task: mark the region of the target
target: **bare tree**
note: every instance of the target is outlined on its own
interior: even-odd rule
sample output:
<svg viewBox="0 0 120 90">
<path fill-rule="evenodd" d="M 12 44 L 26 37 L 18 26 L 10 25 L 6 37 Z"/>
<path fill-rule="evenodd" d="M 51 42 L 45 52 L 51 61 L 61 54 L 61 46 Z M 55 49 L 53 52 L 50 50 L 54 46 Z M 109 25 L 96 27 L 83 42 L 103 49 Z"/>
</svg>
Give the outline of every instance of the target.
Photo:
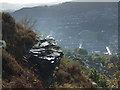
<svg viewBox="0 0 120 90">
<path fill-rule="evenodd" d="M 20 22 L 23 26 L 24 28 L 29 29 L 34 29 L 35 26 L 37 22 L 37 20 L 30 16 L 24 16 L 20 21 Z"/>
</svg>

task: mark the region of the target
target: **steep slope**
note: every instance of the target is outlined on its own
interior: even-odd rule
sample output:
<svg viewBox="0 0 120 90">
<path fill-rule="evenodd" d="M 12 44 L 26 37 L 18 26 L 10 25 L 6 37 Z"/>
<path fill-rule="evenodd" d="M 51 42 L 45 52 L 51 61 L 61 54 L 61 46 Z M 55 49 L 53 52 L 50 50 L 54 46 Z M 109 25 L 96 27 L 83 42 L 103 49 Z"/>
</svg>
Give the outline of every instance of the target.
<svg viewBox="0 0 120 90">
<path fill-rule="evenodd" d="M 35 35 L 36 35 L 33 31 L 29 30 L 26 30 L 20 25 L 15 22 L 14 18 L 11 17 L 10 14 L 6 13 L 2 13 L 2 34 L 3 38 L 2 39 L 6 42 L 6 46 L 5 49 L 2 50 L 2 76 L 3 82 L 2 87 L 5 88 L 42 88 L 41 83 L 42 82 L 39 82 L 38 76 L 34 74 L 34 72 L 29 69 L 28 69 L 24 66 L 22 66 L 22 57 L 25 53 L 25 50 L 31 46 L 34 44 L 35 39 Z M 38 82 L 32 83 L 35 81 L 33 80 L 38 80 Z M 26 46 L 27 48 L 25 48 Z"/>
</svg>

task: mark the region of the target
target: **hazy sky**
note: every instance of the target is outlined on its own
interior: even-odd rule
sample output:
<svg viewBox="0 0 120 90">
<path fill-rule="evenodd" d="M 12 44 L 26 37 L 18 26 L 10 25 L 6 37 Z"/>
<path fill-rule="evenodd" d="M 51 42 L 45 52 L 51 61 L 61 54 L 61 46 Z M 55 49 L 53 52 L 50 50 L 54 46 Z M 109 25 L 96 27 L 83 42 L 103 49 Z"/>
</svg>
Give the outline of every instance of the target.
<svg viewBox="0 0 120 90">
<path fill-rule="evenodd" d="M 18 3 L 23 4 L 36 3 L 56 3 L 68 1 L 73 1 L 71 0 L 0 0 L 0 2 L 4 2 L 17 4 Z"/>
<path fill-rule="evenodd" d="M 68 1 L 76 1 L 87 2 L 91 1 L 94 2 L 98 2 L 96 1 L 101 2 L 106 2 L 104 1 L 111 2 L 118 2 L 120 0 L 0 0 L 0 4 L 2 2 L 12 3 L 17 4 L 18 3 L 23 4 L 36 3 L 44 3 L 42 4 L 49 3 L 56 3 Z"/>
</svg>

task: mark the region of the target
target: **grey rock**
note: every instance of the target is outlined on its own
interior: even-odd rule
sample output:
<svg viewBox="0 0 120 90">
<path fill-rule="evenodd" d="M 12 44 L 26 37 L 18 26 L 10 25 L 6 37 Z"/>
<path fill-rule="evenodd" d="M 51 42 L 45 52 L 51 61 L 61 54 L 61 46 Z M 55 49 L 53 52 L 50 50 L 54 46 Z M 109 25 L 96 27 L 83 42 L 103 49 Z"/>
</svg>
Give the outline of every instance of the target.
<svg viewBox="0 0 120 90">
<path fill-rule="evenodd" d="M 52 72 L 59 66 L 60 62 L 61 59 L 63 55 L 64 55 L 62 50 L 60 50 L 60 48 L 55 41 L 54 38 L 50 37 L 46 37 L 45 39 L 37 37 L 36 43 L 29 51 L 29 53 L 30 57 L 26 60 L 30 63 L 34 63 L 36 66 L 35 68 L 34 66 L 34 71 L 37 72 L 41 72 L 45 74 L 43 75 L 49 76 L 54 73 Z"/>
<path fill-rule="evenodd" d="M 6 47 L 6 42 L 4 40 L 0 40 L 0 49 L 3 49 L 1 48 L 5 49 Z"/>
</svg>

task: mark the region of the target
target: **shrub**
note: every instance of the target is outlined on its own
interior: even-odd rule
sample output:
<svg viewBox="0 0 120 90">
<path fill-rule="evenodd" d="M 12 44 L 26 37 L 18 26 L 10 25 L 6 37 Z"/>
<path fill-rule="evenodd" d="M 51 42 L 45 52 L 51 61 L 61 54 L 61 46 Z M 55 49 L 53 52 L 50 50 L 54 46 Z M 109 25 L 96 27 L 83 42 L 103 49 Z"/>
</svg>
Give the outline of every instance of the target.
<svg viewBox="0 0 120 90">
<path fill-rule="evenodd" d="M 25 65 L 23 68 L 22 59 L 23 55 L 25 55 L 27 49 L 31 47 L 35 42 L 36 35 L 33 31 L 29 30 L 27 30 L 24 28 L 23 28 L 21 24 L 15 22 L 14 18 L 8 13 L 2 13 L 2 34 L 3 38 L 2 39 L 6 42 L 7 46 L 6 50 L 4 50 L 2 51 L 2 55 L 0 55 L 1 58 L 2 56 L 2 68 L 3 88 L 41 88 L 42 86 L 40 81 L 36 76 L 35 77 L 33 72 L 28 72 L 31 70 L 26 70 L 27 67 Z"/>
<path fill-rule="evenodd" d="M 8 42 L 9 40 L 11 43 L 14 36 L 15 32 L 15 21 L 13 17 L 12 19 L 12 16 L 8 13 L 2 13 L 2 36 L 5 41 Z"/>
<path fill-rule="evenodd" d="M 58 70 L 57 75 L 57 77 L 56 81 L 60 84 L 64 83 L 69 81 L 70 76 L 68 72 L 66 72 L 63 70 Z"/>
<path fill-rule="evenodd" d="M 21 62 L 20 59 L 21 61 L 22 57 L 25 53 L 27 49 L 31 48 L 34 43 L 35 43 L 36 33 L 31 30 L 28 30 L 24 28 L 23 27 L 21 24 L 15 22 L 14 18 L 8 13 L 2 13 L 2 32 L 3 32 L 2 34 L 3 38 L 1 39 L 6 40 L 4 41 L 8 44 L 7 45 L 6 51 L 8 52 L 13 56 L 14 56 L 17 61 Z"/>
<path fill-rule="evenodd" d="M 3 76 L 2 74 L 3 78 L 3 79 L 8 77 L 12 75 L 17 75 L 23 73 L 24 70 L 22 68 L 17 62 L 14 57 L 13 57 L 8 53 L 5 51 L 3 51 L 2 54 L 2 70 L 3 74 L 2 72 Z"/>
<path fill-rule="evenodd" d="M 34 44 L 36 35 L 33 31 L 29 30 L 19 30 L 18 32 L 18 36 L 20 36 L 22 44 L 23 44 L 27 45 L 25 46 L 32 45 Z"/>
<path fill-rule="evenodd" d="M 38 79 L 34 74 L 34 73 L 27 70 L 24 70 L 26 71 L 22 74 L 20 75 L 22 76 L 12 76 L 8 79 L 7 80 L 3 80 L 3 88 L 41 88 L 39 89 L 43 90 L 42 83 L 41 85 L 41 80 Z"/>
<path fill-rule="evenodd" d="M 74 52 L 76 52 L 81 55 L 87 55 L 88 53 L 88 51 L 84 48 L 78 48 L 74 50 L 76 51 Z"/>
<path fill-rule="evenodd" d="M 95 68 L 91 68 L 93 69 L 90 69 L 89 76 L 94 82 L 98 84 L 98 86 L 103 87 L 107 87 L 107 81 L 105 76 L 100 74 Z"/>
<path fill-rule="evenodd" d="M 68 70 L 71 74 L 78 74 L 76 73 L 80 74 L 80 67 L 76 65 L 72 65 Z"/>
<path fill-rule="evenodd" d="M 61 86 L 62 84 L 65 89 L 66 87 L 65 88 L 66 84 L 69 85 L 73 85 L 70 87 L 85 87 L 89 88 L 94 87 L 92 84 L 92 83 L 89 79 L 84 76 L 83 75 L 81 72 L 80 68 L 78 64 L 78 62 L 71 60 L 70 60 L 65 57 L 64 56 L 60 64 L 59 69 L 56 73 L 56 78 L 54 82 L 57 82 L 59 85 L 55 85 L 55 86 L 59 87 L 60 84 Z"/>
</svg>

